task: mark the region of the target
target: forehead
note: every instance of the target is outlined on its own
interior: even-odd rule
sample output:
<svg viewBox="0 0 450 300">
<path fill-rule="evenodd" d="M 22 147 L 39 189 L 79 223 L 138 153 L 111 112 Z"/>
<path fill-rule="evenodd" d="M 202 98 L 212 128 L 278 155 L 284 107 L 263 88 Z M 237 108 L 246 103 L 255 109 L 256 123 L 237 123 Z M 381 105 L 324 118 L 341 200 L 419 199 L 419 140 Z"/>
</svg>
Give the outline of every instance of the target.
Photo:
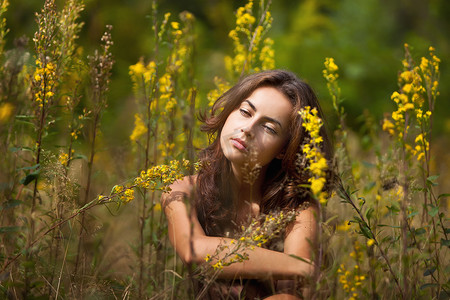
<svg viewBox="0 0 450 300">
<path fill-rule="evenodd" d="M 251 95 L 244 99 L 241 105 L 253 105 L 257 112 L 269 117 L 277 118 L 280 122 L 284 120 L 288 122 L 293 109 L 293 106 L 290 100 L 280 91 L 273 87 L 260 87 L 255 90 Z"/>
</svg>

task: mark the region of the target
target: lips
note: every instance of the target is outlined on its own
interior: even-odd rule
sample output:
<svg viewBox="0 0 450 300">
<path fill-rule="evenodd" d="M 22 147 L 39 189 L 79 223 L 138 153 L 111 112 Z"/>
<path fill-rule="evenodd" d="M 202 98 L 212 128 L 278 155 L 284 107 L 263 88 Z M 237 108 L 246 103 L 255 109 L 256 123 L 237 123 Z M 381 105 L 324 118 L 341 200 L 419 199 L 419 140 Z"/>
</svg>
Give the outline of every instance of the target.
<svg viewBox="0 0 450 300">
<path fill-rule="evenodd" d="M 247 146 L 247 144 L 242 140 L 238 138 L 232 138 L 231 141 L 232 145 L 236 147 L 238 150 L 247 152 L 248 151 Z"/>
</svg>

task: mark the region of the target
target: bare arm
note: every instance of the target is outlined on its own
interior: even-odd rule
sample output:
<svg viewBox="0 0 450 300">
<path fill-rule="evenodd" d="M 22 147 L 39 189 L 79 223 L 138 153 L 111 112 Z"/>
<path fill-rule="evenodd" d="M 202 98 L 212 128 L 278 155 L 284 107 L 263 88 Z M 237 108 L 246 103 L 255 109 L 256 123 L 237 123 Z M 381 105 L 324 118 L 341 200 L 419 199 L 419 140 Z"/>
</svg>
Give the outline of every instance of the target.
<svg viewBox="0 0 450 300">
<path fill-rule="evenodd" d="M 200 264 L 205 262 L 204 258 L 215 253 L 218 246 L 224 243 L 230 244 L 231 240 L 226 238 L 206 236 L 195 214 L 190 212 L 180 196 L 182 192 L 189 196 L 192 188 L 192 184 L 187 176 L 184 180 L 175 183 L 171 186 L 172 192 L 163 196 L 162 201 L 165 206 L 165 211 L 168 222 L 169 238 L 176 251 L 182 260 L 186 263 L 195 263 Z M 224 267 L 219 276 L 221 278 L 256 278 L 265 279 L 269 277 L 276 279 L 283 279 L 294 278 L 297 276 L 311 276 L 314 267 L 310 264 L 292 257 L 284 253 L 256 247 L 252 250 L 248 249 L 247 253 L 249 259 L 239 263 L 234 263 L 228 266 Z M 219 254 L 219 259 L 223 258 L 226 254 L 227 249 Z M 295 244 L 295 238 L 288 242 L 289 249 L 289 244 Z M 214 264 L 218 260 L 212 260 L 209 264 Z M 291 232 L 299 230 L 295 228 Z"/>
<path fill-rule="evenodd" d="M 303 259 L 312 260 L 313 253 L 317 248 L 318 221 L 319 211 L 316 206 L 310 206 L 310 207 L 299 212 L 293 225 L 287 232 L 284 245 L 284 253 L 294 255 Z M 294 280 L 280 280 L 277 284 L 278 291 L 294 294 L 300 289 L 305 287 L 299 286 L 298 282 Z"/>
</svg>

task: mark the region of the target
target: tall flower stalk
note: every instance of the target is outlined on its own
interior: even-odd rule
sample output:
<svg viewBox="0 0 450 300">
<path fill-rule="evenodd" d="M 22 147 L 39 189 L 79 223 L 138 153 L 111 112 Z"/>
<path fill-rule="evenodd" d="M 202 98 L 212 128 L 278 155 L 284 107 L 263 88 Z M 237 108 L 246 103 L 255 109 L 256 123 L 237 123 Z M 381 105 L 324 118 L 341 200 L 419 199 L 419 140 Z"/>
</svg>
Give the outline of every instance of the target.
<svg viewBox="0 0 450 300">
<path fill-rule="evenodd" d="M 90 195 L 91 179 L 96 149 L 96 142 L 103 110 L 107 107 L 107 94 L 109 87 L 111 72 L 114 62 L 110 49 L 113 44 L 111 34 L 112 26 L 107 24 L 106 30 L 101 39 L 101 51 L 96 50 L 94 55 L 90 57 L 90 76 L 92 88 L 92 93 L 91 97 L 92 103 L 92 123 L 90 129 L 90 151 L 88 163 L 88 171 L 86 188 L 82 204 L 88 203 Z M 81 216 L 78 246 L 73 276 L 76 277 L 78 273 L 82 252 L 81 248 L 83 240 L 83 233 L 85 225 L 85 213 L 83 212 Z M 80 294 L 82 293 L 83 285 L 83 279 L 80 285 Z"/>
<path fill-rule="evenodd" d="M 180 153 L 187 143 L 192 145 L 193 135 L 188 132 L 191 127 L 185 124 L 193 117 L 187 113 L 195 106 L 196 89 L 193 84 L 193 65 L 192 61 L 194 40 L 193 31 L 194 16 L 186 11 L 180 14 L 180 22 L 172 21 L 170 12 L 165 14 L 160 25 L 157 21 L 157 5 L 153 2 L 153 29 L 155 33 L 155 50 L 153 59 L 147 63 L 142 59 L 134 65 L 130 66 L 130 72 L 139 112 L 135 114 L 135 127 L 130 137 L 137 154 L 143 157 L 143 161 L 138 160 L 138 167 L 139 171 L 144 163 L 145 168 L 152 164 L 172 159 Z M 140 232 L 140 244 L 138 252 L 139 262 L 139 297 L 141 296 L 145 287 L 144 269 L 149 269 L 148 283 L 151 274 L 159 273 L 161 259 L 154 255 L 159 255 L 160 251 L 154 251 L 163 245 L 162 238 L 154 238 L 160 235 L 161 230 L 156 229 L 155 225 L 163 223 L 163 215 L 160 211 L 160 204 L 156 202 L 156 194 L 153 192 L 149 195 L 144 188 L 141 193 L 142 203 L 140 210 L 139 224 Z M 163 58 L 159 58 L 159 50 L 162 45 L 169 45 L 167 55 Z M 149 243 L 144 235 L 145 225 L 149 225 L 151 238 Z M 145 267 L 145 254 L 146 242 L 148 246 L 148 265 Z M 155 286 L 160 278 L 154 276 Z M 182 124 L 177 120 L 183 119 Z M 159 215 L 159 220 L 154 220 Z M 161 139 L 162 135 L 166 139 Z"/>
</svg>

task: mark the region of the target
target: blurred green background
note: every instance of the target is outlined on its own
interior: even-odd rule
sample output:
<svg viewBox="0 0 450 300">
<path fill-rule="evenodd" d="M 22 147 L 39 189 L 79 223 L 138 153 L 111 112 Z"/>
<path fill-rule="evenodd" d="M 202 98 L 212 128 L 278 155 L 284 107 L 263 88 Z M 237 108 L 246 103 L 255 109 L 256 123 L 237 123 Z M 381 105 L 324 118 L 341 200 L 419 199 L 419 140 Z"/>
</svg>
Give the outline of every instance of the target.
<svg viewBox="0 0 450 300">
<path fill-rule="evenodd" d="M 277 67 L 291 70 L 310 83 L 316 90 L 331 124 L 335 121 L 322 73 L 324 57 L 334 57 L 340 68 L 340 82 L 348 122 L 356 131 L 360 131 L 362 116 L 365 110 L 371 113 L 377 120 L 381 120 L 384 112 L 392 111 L 393 104 L 389 97 L 397 88 L 397 73 L 400 69 L 404 43 L 409 43 L 416 61 L 427 54 L 429 45 L 435 47 L 437 56 L 442 60 L 441 67 L 440 96 L 437 103 L 434 130 L 434 138 L 444 138 L 450 133 L 449 94 L 450 71 L 448 65 L 450 50 L 450 2 L 446 0 L 305 0 L 301 1 L 273 0 L 271 10 L 275 21 L 269 35 L 275 40 L 276 62 Z M 79 41 L 86 55 L 90 54 L 97 45 L 106 24 L 113 24 L 114 54 L 116 62 L 109 97 L 109 109 L 104 118 L 103 130 L 113 132 L 113 139 L 127 139 L 133 127 L 132 108 L 128 115 L 123 111 L 132 96 L 131 82 L 128 75 L 128 67 L 138 61 L 140 57 L 152 59 L 153 35 L 151 28 L 151 0 L 86 0 L 82 15 L 84 25 Z M 170 10 L 173 20 L 177 19 L 177 13 L 187 10 L 195 14 L 197 39 L 196 58 L 196 71 L 200 94 L 202 98 L 212 86 L 212 77 L 224 75 L 223 56 L 232 52 L 232 44 L 227 34 L 234 26 L 234 12 L 243 1 L 219 0 L 159 0 L 159 17 Z M 37 27 L 34 18 L 34 13 L 40 10 L 44 1 L 32 0 L 12 0 L 6 16 L 9 32 L 7 36 L 8 43 L 6 49 L 13 47 L 14 40 L 24 35 L 29 36 L 29 50 L 33 49 L 32 37 Z"/>
</svg>

